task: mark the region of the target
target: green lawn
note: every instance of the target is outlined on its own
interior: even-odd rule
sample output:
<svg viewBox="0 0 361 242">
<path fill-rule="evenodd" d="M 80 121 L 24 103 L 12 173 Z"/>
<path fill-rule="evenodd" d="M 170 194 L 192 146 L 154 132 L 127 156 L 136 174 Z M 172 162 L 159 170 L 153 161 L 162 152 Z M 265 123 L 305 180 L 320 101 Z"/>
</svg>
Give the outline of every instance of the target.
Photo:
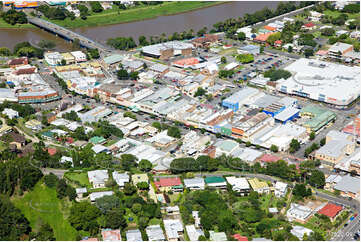
<svg viewBox="0 0 361 242">
<path fill-rule="evenodd" d="M 91 184 L 89 182 L 88 176 L 86 172 L 68 172 L 64 174 L 65 177 L 71 181 L 78 182 L 80 186 L 84 187 L 91 188 Z"/>
<path fill-rule="evenodd" d="M 16 207 L 20 209 L 25 216 L 29 221 L 32 228 L 36 231 L 40 225 L 40 221 L 47 222 L 53 228 L 56 239 L 57 240 L 67 241 L 72 240 L 72 241 L 76 240 L 77 232 L 64 217 L 69 215 L 69 209 L 70 203 L 59 199 L 57 197 L 55 189 L 51 189 L 42 184 L 40 181 L 34 188 L 34 190 L 26 194 L 22 197 L 18 197 L 13 200 Z"/>
<path fill-rule="evenodd" d="M 194 10 L 211 6 L 222 3 L 223 2 L 216 2 L 188 1 L 186 2 L 166 2 L 162 4 L 154 6 L 148 6 L 130 9 L 129 10 L 119 11 L 116 8 L 108 10 L 105 10 L 100 13 L 93 13 L 85 20 L 78 18 L 74 20 L 68 18 L 62 21 L 58 20 L 50 20 L 53 22 L 60 25 L 65 27 L 74 28 L 90 26 L 100 26 L 104 25 L 122 23 L 143 20 L 153 18 L 160 16 L 171 15 Z"/>
<path fill-rule="evenodd" d="M 331 10 L 327 10 L 323 12 L 325 15 L 330 16 L 334 18 L 337 17 L 342 14 L 341 12 L 336 10 L 332 11 Z M 349 19 L 359 19 L 360 17 L 360 13 L 353 13 L 355 14 L 345 13 L 348 15 Z"/>
<path fill-rule="evenodd" d="M 0 28 L 12 28 L 10 29 L 16 28 L 14 29 L 19 28 L 34 28 L 36 27 L 30 24 L 19 24 L 13 25 L 6 23 L 1 17 L 0 19 Z"/>
</svg>

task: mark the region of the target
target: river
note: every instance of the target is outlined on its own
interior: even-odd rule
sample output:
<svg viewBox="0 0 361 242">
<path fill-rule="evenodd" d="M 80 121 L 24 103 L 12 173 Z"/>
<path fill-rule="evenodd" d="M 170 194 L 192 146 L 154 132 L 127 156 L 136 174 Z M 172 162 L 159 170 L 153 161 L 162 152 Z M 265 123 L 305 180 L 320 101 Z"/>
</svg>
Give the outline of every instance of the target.
<svg viewBox="0 0 361 242">
<path fill-rule="evenodd" d="M 237 18 L 242 16 L 247 13 L 252 13 L 265 7 L 274 8 L 278 5 L 278 1 L 235 1 L 206 8 L 179 14 L 167 16 L 162 16 L 152 19 L 134 22 L 94 27 L 88 27 L 73 29 L 75 31 L 101 43 L 105 43 L 107 39 L 121 36 L 124 37 L 133 37 L 136 41 L 140 35 L 149 36 L 159 35 L 163 33 L 170 34 L 192 29 L 196 32 L 200 29 L 206 26 L 210 30 L 215 23 L 231 18 Z M 32 43 L 36 43 L 40 40 L 45 39 L 56 41 L 58 51 L 67 50 L 72 46 L 62 39 L 43 30 L 35 29 L 0 29 L 0 46 L 5 46 L 11 48 L 17 43 L 23 41 L 28 41 Z"/>
</svg>

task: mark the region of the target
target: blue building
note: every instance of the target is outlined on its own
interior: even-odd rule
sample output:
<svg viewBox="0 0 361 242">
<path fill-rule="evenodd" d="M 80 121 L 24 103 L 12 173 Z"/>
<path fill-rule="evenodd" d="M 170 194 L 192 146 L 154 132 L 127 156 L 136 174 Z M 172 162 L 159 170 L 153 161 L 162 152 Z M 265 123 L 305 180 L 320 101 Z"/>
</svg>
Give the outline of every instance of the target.
<svg viewBox="0 0 361 242">
<path fill-rule="evenodd" d="M 279 122 L 283 124 L 287 123 L 288 121 L 292 121 L 294 119 L 299 117 L 299 114 L 300 110 L 291 106 L 286 108 L 285 109 L 274 116 L 276 122 Z"/>
<path fill-rule="evenodd" d="M 235 112 L 239 110 L 239 109 L 243 104 L 247 104 L 252 97 L 254 97 L 260 93 L 260 91 L 254 88 L 246 87 L 244 88 L 227 98 L 222 101 L 222 106 L 231 109 Z"/>
</svg>

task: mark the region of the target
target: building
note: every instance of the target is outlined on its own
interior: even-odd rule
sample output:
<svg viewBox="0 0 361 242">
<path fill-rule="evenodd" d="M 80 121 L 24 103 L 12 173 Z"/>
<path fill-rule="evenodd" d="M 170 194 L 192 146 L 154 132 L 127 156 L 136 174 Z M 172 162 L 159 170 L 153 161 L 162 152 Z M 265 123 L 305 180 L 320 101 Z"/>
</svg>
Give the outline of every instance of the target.
<svg viewBox="0 0 361 242">
<path fill-rule="evenodd" d="M 299 96 L 326 103 L 331 104 L 337 107 L 344 107 L 348 105 L 358 98 L 359 96 L 360 71 L 358 67 L 346 66 L 341 64 L 322 61 L 321 60 L 313 59 L 300 58 L 285 68 L 285 70 L 290 71 L 293 75 L 286 80 L 282 79 L 277 81 L 276 89 L 280 92 Z M 342 89 L 342 92 L 338 91 Z"/>
<path fill-rule="evenodd" d="M 68 65 L 74 64 L 76 63 L 75 58 L 72 54 L 68 53 L 61 53 L 63 61 L 64 59 L 67 66 Z"/>
<path fill-rule="evenodd" d="M 343 209 L 342 206 L 336 205 L 332 203 L 327 203 L 324 207 L 317 211 L 319 212 L 316 213 L 324 215 L 330 218 L 331 221 L 334 221 L 337 216 L 342 210 Z"/>
<path fill-rule="evenodd" d="M 346 53 L 354 51 L 353 50 L 353 45 L 352 45 L 345 43 L 339 42 L 337 42 L 331 46 L 328 50 L 328 57 L 332 59 L 339 60 L 344 59 Z"/>
<path fill-rule="evenodd" d="M 90 201 L 93 202 L 97 201 L 96 200 L 96 199 L 101 198 L 105 196 L 111 196 L 115 193 L 112 191 L 102 191 L 100 192 L 96 192 L 90 193 L 89 198 L 90 196 Z"/>
<path fill-rule="evenodd" d="M 290 208 L 287 212 L 287 214 L 286 215 L 289 221 L 294 221 L 302 223 L 306 223 L 307 221 L 311 216 L 313 211 L 311 208 L 301 205 L 295 203 L 291 203 Z"/>
<path fill-rule="evenodd" d="M 286 195 L 287 191 L 288 185 L 287 183 L 282 183 L 284 182 L 277 181 L 274 187 L 274 193 L 276 197 L 284 197 Z"/>
<path fill-rule="evenodd" d="M 10 68 L 14 68 L 20 66 L 27 65 L 29 64 L 28 59 L 27 57 L 19 57 L 21 58 L 16 58 L 9 60 L 7 64 L 8 64 Z"/>
<path fill-rule="evenodd" d="M 260 54 L 260 46 L 256 45 L 245 45 L 247 46 L 242 46 L 237 50 L 238 54 L 249 54 L 256 55 Z"/>
<path fill-rule="evenodd" d="M 195 227 L 195 225 L 186 225 L 185 227 L 189 238 L 191 242 L 192 241 L 198 241 L 198 239 L 200 236 L 204 236 L 204 232 L 200 229 Z"/>
<path fill-rule="evenodd" d="M 122 240 L 121 235 L 121 233 L 119 229 L 115 230 L 107 229 L 102 229 L 102 231 L 101 232 L 103 241 L 120 241 Z"/>
<path fill-rule="evenodd" d="M 217 176 L 209 176 L 204 179 L 206 184 L 208 187 L 212 187 L 221 189 L 225 189 L 227 185 L 226 181 L 223 177 Z"/>
<path fill-rule="evenodd" d="M 210 230 L 209 233 L 209 239 L 212 241 L 226 241 L 228 240 L 226 235 L 225 232 L 217 232 Z"/>
<path fill-rule="evenodd" d="M 116 171 L 115 170 L 112 174 L 113 178 L 118 185 L 118 186 L 123 187 L 124 187 L 125 183 L 129 183 L 130 178 L 128 174 L 126 173 L 119 173 Z"/>
<path fill-rule="evenodd" d="M 149 241 L 165 241 L 165 237 L 162 228 L 161 229 L 160 225 L 151 225 L 146 228 L 146 233 L 148 237 Z"/>
<path fill-rule="evenodd" d="M 166 74 L 169 70 L 169 67 L 166 65 L 161 64 L 157 63 L 158 64 L 155 64 L 147 68 L 150 70 L 161 75 L 162 75 Z"/>
<path fill-rule="evenodd" d="M 78 114 L 79 117 L 83 123 L 87 122 L 91 123 L 93 122 L 97 122 L 102 119 L 108 116 L 112 113 L 112 110 L 104 106 L 99 106 L 95 108 L 90 110 L 87 112 L 82 114 Z"/>
<path fill-rule="evenodd" d="M 205 187 L 205 183 L 203 179 L 204 178 L 193 178 L 191 179 L 185 179 L 183 180 L 185 188 L 187 188 L 191 190 L 203 190 Z"/>
<path fill-rule="evenodd" d="M 158 58 L 162 60 L 170 59 L 171 57 L 176 56 L 182 55 L 183 56 L 188 56 L 192 55 L 192 50 L 193 46 L 191 43 L 187 43 L 179 41 L 171 41 L 169 42 L 161 43 L 142 47 L 142 51 L 141 51 L 143 55 L 155 58 Z"/>
<path fill-rule="evenodd" d="M 70 52 L 73 57 L 74 57 L 76 62 L 83 62 L 87 61 L 87 59 L 86 54 L 85 54 L 81 51 L 73 51 L 75 52 Z"/>
<path fill-rule="evenodd" d="M 134 174 L 134 176 L 133 174 L 131 178 L 132 180 L 134 186 L 135 184 L 135 187 L 138 183 L 145 182 L 149 184 L 149 182 L 148 175 L 146 174 Z"/>
<path fill-rule="evenodd" d="M 333 165 L 338 163 L 347 155 L 349 155 L 353 153 L 355 149 L 355 142 L 354 144 L 352 135 L 349 135 L 336 130 L 332 130 L 327 133 L 326 138 L 326 144 L 319 149 L 315 152 L 315 158 L 328 162 Z"/>
<path fill-rule="evenodd" d="M 181 234 L 182 236 L 184 229 L 181 220 L 177 219 L 164 219 L 163 221 L 166 235 L 168 241 L 175 241 L 179 240 Z"/>
<path fill-rule="evenodd" d="M 262 181 L 259 181 L 258 178 L 251 178 L 253 179 L 248 179 L 248 183 L 249 183 L 253 191 L 258 192 L 256 193 L 264 194 L 262 193 L 268 194 L 270 193 L 270 189 L 267 183 Z"/>
<path fill-rule="evenodd" d="M 301 125 L 306 128 L 309 133 L 313 131 L 315 132 L 319 130 L 330 122 L 335 120 L 337 115 L 333 112 L 323 108 L 321 106 L 311 105 L 307 105 L 301 109 L 299 115 L 302 117 L 309 117 L 309 119 Z"/>
<path fill-rule="evenodd" d="M 85 187 L 83 188 L 78 188 L 74 189 L 76 190 L 77 197 L 78 199 L 82 199 L 85 193 L 87 193 L 87 188 Z"/>
<path fill-rule="evenodd" d="M 183 191 L 183 186 L 180 178 L 178 177 L 171 177 L 167 178 L 157 178 L 160 180 L 154 181 L 154 183 L 158 190 L 162 191 L 162 192 L 171 190 L 174 191 Z"/>
<path fill-rule="evenodd" d="M 298 109 L 294 107 L 291 106 L 286 108 L 274 116 L 275 120 L 282 123 L 283 124 L 287 123 L 286 122 L 294 120 L 294 119 L 299 117 L 299 115 L 300 109 Z"/>
<path fill-rule="evenodd" d="M 47 63 L 51 66 L 53 66 L 60 65 L 62 60 L 63 60 L 63 56 L 58 52 L 46 52 L 48 53 L 44 53 L 44 59 L 46 62 Z"/>
<path fill-rule="evenodd" d="M 245 195 L 249 193 L 250 191 L 250 186 L 246 178 L 238 177 L 230 176 L 232 177 L 226 177 L 227 182 L 232 186 L 232 190 L 237 192 L 241 194 L 241 195 Z"/>
<path fill-rule="evenodd" d="M 235 112 L 239 110 L 239 107 L 240 109 L 242 105 L 252 102 L 250 101 L 260 94 L 260 91 L 254 88 L 246 87 L 241 90 L 235 93 L 222 101 L 222 106 L 231 109 Z"/>
<path fill-rule="evenodd" d="M 135 230 L 130 230 L 126 231 L 126 235 L 127 241 L 143 241 L 142 236 L 142 235 L 139 229 L 133 229 Z"/>
<path fill-rule="evenodd" d="M 5 108 L 2 112 L 2 114 L 6 115 L 9 119 L 17 118 L 19 115 L 19 113 L 18 112 L 14 110 L 9 108 Z"/>
<path fill-rule="evenodd" d="M 253 40 L 254 42 L 264 44 L 262 43 L 266 43 L 267 40 L 270 35 L 274 34 L 274 32 L 267 32 L 269 33 L 265 33 L 257 35 Z"/>
<path fill-rule="evenodd" d="M 291 231 L 289 231 L 301 241 L 303 240 L 305 233 L 308 237 L 313 231 L 312 230 L 304 227 L 302 226 L 297 225 L 293 226 Z"/>
<path fill-rule="evenodd" d="M 334 186 L 334 190 L 336 190 L 340 191 L 340 195 L 344 197 L 350 197 L 354 199 L 355 199 L 359 198 L 360 192 L 360 179 L 357 177 L 353 177 L 349 175 L 345 176 L 343 176 L 341 180 Z"/>
<path fill-rule="evenodd" d="M 310 22 L 309 22 L 305 24 L 301 27 L 301 29 L 308 30 L 312 30 L 316 28 L 316 25 L 314 23 Z"/>
<path fill-rule="evenodd" d="M 109 178 L 108 171 L 106 170 L 96 170 L 92 171 L 88 171 L 88 174 L 89 182 L 92 184 L 93 188 L 104 188 L 105 186 L 105 184 Z"/>
<path fill-rule="evenodd" d="M 58 93 L 58 92 L 54 90 L 51 88 L 43 88 L 45 89 L 31 91 L 25 92 L 19 92 L 18 95 L 18 101 L 20 104 L 33 103 L 44 103 L 53 101 L 57 100 L 61 98 Z"/>
</svg>

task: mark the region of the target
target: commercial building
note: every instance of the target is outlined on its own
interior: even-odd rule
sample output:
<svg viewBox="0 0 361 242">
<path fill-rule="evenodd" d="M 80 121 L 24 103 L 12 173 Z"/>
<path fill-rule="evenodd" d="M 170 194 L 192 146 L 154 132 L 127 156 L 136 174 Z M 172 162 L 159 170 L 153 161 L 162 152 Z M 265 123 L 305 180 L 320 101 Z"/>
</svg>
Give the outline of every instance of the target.
<svg viewBox="0 0 361 242">
<path fill-rule="evenodd" d="M 58 52 L 46 52 L 48 53 L 44 53 L 44 58 L 47 63 L 52 66 L 55 66 L 61 64 L 61 62 L 63 58 L 63 56 Z"/>
<path fill-rule="evenodd" d="M 349 175 L 345 176 L 343 176 L 341 180 L 334 186 L 334 190 L 336 190 L 340 191 L 340 195 L 344 197 L 350 197 L 355 199 L 359 198 L 360 194 L 360 179 L 357 177 L 353 177 Z"/>
<path fill-rule="evenodd" d="M 300 116 L 299 115 L 300 110 L 296 108 L 291 106 L 286 108 L 274 116 L 275 120 L 284 124 L 289 121 L 291 121 L 296 118 Z"/>
<path fill-rule="evenodd" d="M 360 71 L 358 67 L 352 67 L 334 63 L 311 59 L 301 58 L 296 61 L 285 68 L 285 70 L 290 71 L 293 75 L 286 80 L 282 79 L 277 82 L 276 88 L 278 91 L 292 95 L 297 95 L 314 100 L 331 104 L 340 107 L 344 107 L 348 105 L 358 98 L 359 96 Z"/>
<path fill-rule="evenodd" d="M 87 112 L 82 114 L 78 114 L 79 117 L 83 123 L 87 122 L 91 123 L 93 122 L 97 122 L 102 119 L 108 116 L 112 113 L 112 110 L 104 106 L 99 106 Z"/>
<path fill-rule="evenodd" d="M 238 54 L 247 54 L 258 55 L 260 52 L 260 46 L 256 45 L 245 45 L 247 46 L 242 46 L 237 50 Z"/>
<path fill-rule="evenodd" d="M 44 103 L 53 101 L 57 100 L 61 98 L 58 93 L 58 92 L 50 88 L 48 88 L 41 90 L 37 91 L 21 92 L 18 94 L 18 102 L 22 104 L 31 103 Z"/>
<path fill-rule="evenodd" d="M 303 123 L 302 126 L 304 126 L 307 130 L 307 132 L 315 131 L 315 132 L 319 130 L 330 122 L 335 120 L 337 115 L 333 112 L 323 108 L 321 106 L 311 105 L 307 105 L 300 110 L 299 115 L 302 117 L 309 117 L 310 119 Z"/>
<path fill-rule="evenodd" d="M 339 131 L 333 130 L 332 130 L 327 133 L 326 138 L 326 144 L 319 149 L 315 152 L 315 158 L 328 162 L 332 164 L 336 164 L 340 162 L 346 155 L 349 155 L 353 153 L 355 149 L 355 143 L 353 142 L 353 138 L 351 135 L 345 134 Z"/>
<path fill-rule="evenodd" d="M 150 57 L 162 59 L 162 60 L 171 58 L 171 57 L 180 55 L 184 56 L 188 56 L 192 55 L 192 51 L 193 45 L 190 43 L 183 42 L 179 41 L 171 41 L 169 42 L 161 43 L 153 45 L 142 47 L 142 54 Z"/>
<path fill-rule="evenodd" d="M 353 45 L 345 43 L 339 42 L 337 42 L 331 46 L 328 50 L 328 57 L 332 59 L 339 60 L 345 59 L 346 53 L 348 53 L 353 51 Z"/>
<path fill-rule="evenodd" d="M 248 103 L 251 103 L 251 99 L 252 100 L 256 99 L 254 98 L 260 95 L 260 91 L 254 88 L 246 87 L 241 90 L 235 93 L 222 101 L 222 106 L 226 107 L 233 110 L 234 112 L 238 111 L 241 106 Z"/>
</svg>

